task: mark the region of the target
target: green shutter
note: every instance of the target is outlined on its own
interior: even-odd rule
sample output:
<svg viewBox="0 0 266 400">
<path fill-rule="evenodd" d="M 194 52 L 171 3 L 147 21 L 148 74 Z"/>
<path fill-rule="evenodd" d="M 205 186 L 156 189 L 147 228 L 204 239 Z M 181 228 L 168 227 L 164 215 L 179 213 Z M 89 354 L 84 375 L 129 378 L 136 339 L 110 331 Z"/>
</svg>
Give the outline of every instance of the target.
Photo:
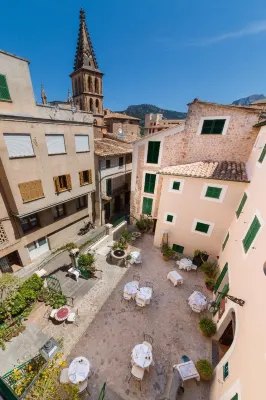
<svg viewBox="0 0 266 400">
<path fill-rule="evenodd" d="M 266 144 L 265 144 L 262 151 L 260 156 L 258 162 L 262 163 L 265 157 L 266 153 Z"/>
<path fill-rule="evenodd" d="M 175 190 L 180 190 L 180 185 L 181 183 L 177 181 L 174 181 L 173 184 L 172 189 Z"/>
<path fill-rule="evenodd" d="M 243 242 L 243 245 L 245 253 L 248 251 L 258 232 L 261 226 L 261 225 L 257 217 L 258 216 L 255 216 L 247 233 L 245 237 L 242 242 Z"/>
<path fill-rule="evenodd" d="M 173 222 L 173 215 L 169 215 L 168 213 L 167 217 L 166 221 L 167 219 L 167 222 Z"/>
<path fill-rule="evenodd" d="M 222 245 L 222 249 L 223 251 L 229 239 L 229 232 L 228 232 Z"/>
<path fill-rule="evenodd" d="M 223 378 L 224 380 L 228 377 L 229 373 L 229 363 L 227 362 L 223 367 Z"/>
<path fill-rule="evenodd" d="M 159 154 L 160 146 L 160 142 L 156 141 L 150 141 L 148 142 L 148 146 L 147 163 L 155 164 L 158 164 Z"/>
<path fill-rule="evenodd" d="M 206 197 L 208 197 L 218 199 L 220 198 L 220 195 L 222 191 L 222 189 L 220 188 L 209 186 L 208 186 L 205 196 Z"/>
<path fill-rule="evenodd" d="M 144 192 L 149 193 L 154 193 L 155 188 L 156 174 L 152 174 L 146 173 L 145 175 L 145 179 Z"/>
<path fill-rule="evenodd" d="M 107 196 L 111 196 L 111 192 L 112 188 L 111 189 L 112 185 L 112 181 L 111 179 L 107 179 L 106 182 L 106 194 Z"/>
<path fill-rule="evenodd" d="M 145 197 L 143 199 L 142 212 L 143 214 L 150 215 L 152 214 L 152 207 L 153 199 Z"/>
<path fill-rule="evenodd" d="M 236 393 L 231 400 L 238 400 L 238 394 Z"/>
<path fill-rule="evenodd" d="M 247 200 L 247 195 L 245 192 L 244 194 L 237 210 L 236 213 L 237 218 L 239 218 L 240 215 Z"/>
<path fill-rule="evenodd" d="M 214 293 L 216 293 L 226 274 L 228 270 L 228 263 L 226 263 L 221 272 L 219 276 L 216 281 L 214 289 Z"/>
<path fill-rule="evenodd" d="M 200 232 L 207 233 L 208 233 L 208 232 L 210 225 L 208 224 L 203 223 L 199 222 L 197 222 L 195 230 Z"/>
<path fill-rule="evenodd" d="M 0 100 L 11 100 L 11 99 L 5 75 L 0 74 Z"/>
<path fill-rule="evenodd" d="M 222 134 L 226 120 L 224 119 L 215 119 L 213 120 L 204 120 L 202 127 L 201 134 Z"/>
<path fill-rule="evenodd" d="M 229 284 L 225 284 L 221 292 L 217 297 L 215 301 L 216 306 L 215 308 L 215 312 L 214 310 L 213 316 L 215 316 L 219 309 L 221 300 L 223 299 L 228 292 L 229 290 Z"/>
<path fill-rule="evenodd" d="M 177 244 L 173 244 L 172 249 L 173 250 L 178 253 L 183 254 L 184 248 L 185 247 Z"/>
</svg>

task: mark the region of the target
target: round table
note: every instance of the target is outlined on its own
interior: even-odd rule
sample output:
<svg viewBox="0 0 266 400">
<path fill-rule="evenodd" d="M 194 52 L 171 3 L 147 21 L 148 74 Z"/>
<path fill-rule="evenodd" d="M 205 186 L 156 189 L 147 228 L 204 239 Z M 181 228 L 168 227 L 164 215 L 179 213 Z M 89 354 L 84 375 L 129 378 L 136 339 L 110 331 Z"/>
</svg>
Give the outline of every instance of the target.
<svg viewBox="0 0 266 400">
<path fill-rule="evenodd" d="M 65 306 L 60 307 L 57 311 L 54 317 L 57 321 L 63 321 L 67 319 L 71 311 L 69 307 L 67 305 L 63 305 Z"/>
<path fill-rule="evenodd" d="M 73 384 L 77 384 L 85 381 L 87 378 L 89 374 L 91 366 L 89 360 L 82 356 L 81 356 L 74 359 L 69 366 L 68 371 L 68 375 L 69 379 Z"/>
<path fill-rule="evenodd" d="M 192 261 L 190 259 L 184 258 L 180 260 L 179 265 L 179 269 L 191 270 L 192 265 Z"/>
<path fill-rule="evenodd" d="M 150 349 L 145 345 L 143 344 L 139 344 L 135 346 L 132 352 L 132 359 L 136 365 L 140 366 L 142 368 L 147 368 L 151 365 L 152 361 L 152 353 Z"/>
<path fill-rule="evenodd" d="M 141 261 L 141 256 L 140 252 L 136 251 L 134 251 L 130 253 L 132 261 L 135 263 L 137 263 Z"/>
<path fill-rule="evenodd" d="M 138 290 L 137 297 L 139 298 L 146 301 L 151 299 L 152 295 L 152 289 L 148 287 L 142 287 Z"/>
<path fill-rule="evenodd" d="M 190 296 L 188 299 L 188 304 L 192 307 L 194 306 L 199 308 L 202 312 L 205 308 L 206 309 L 208 302 L 207 298 L 201 292 L 195 291 L 190 295 Z"/>
<path fill-rule="evenodd" d="M 124 292 L 128 293 L 130 295 L 135 295 L 137 292 L 139 287 L 139 283 L 136 281 L 131 281 L 133 282 L 128 282 L 124 287 Z"/>
</svg>

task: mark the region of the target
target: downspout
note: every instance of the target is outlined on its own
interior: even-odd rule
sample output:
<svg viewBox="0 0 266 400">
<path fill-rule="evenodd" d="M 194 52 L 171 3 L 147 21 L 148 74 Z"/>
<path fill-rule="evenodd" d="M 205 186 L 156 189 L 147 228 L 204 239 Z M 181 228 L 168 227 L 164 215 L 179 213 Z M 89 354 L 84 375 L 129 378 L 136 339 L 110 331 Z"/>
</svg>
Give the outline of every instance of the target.
<svg viewBox="0 0 266 400">
<path fill-rule="evenodd" d="M 101 179 L 101 172 L 100 165 L 101 167 L 100 158 L 98 158 L 98 171 L 99 187 L 99 200 L 100 216 L 100 224 L 102 227 L 102 196 Z"/>
</svg>

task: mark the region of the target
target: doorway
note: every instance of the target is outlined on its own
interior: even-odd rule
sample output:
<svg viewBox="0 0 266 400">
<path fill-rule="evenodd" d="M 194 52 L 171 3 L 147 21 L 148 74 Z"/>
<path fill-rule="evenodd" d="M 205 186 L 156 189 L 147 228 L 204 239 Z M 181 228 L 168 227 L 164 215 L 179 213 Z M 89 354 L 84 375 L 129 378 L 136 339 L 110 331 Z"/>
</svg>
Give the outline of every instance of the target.
<svg viewBox="0 0 266 400">
<path fill-rule="evenodd" d="M 31 260 L 32 260 L 49 251 L 49 246 L 48 241 L 46 237 L 43 237 L 31 243 L 27 246 Z"/>
<path fill-rule="evenodd" d="M 0 258 L 0 270 L 4 273 L 9 272 L 7 273 L 11 273 L 13 272 L 12 265 L 17 265 L 22 266 L 22 264 L 18 251 L 15 251 L 9 254 L 4 257 Z"/>
<path fill-rule="evenodd" d="M 114 211 L 115 213 L 119 213 L 121 210 L 121 200 L 120 196 L 116 196 L 115 199 L 114 207 Z"/>
<path fill-rule="evenodd" d="M 106 224 L 109 220 L 110 218 L 110 202 L 104 204 L 105 218 L 105 219 Z"/>
</svg>

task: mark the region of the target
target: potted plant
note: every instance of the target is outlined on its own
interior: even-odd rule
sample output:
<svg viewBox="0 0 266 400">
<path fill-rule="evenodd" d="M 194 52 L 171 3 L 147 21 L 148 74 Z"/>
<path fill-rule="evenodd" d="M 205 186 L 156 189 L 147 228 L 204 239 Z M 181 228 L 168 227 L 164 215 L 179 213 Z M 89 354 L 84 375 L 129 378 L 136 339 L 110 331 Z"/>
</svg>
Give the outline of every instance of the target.
<svg viewBox="0 0 266 400">
<path fill-rule="evenodd" d="M 212 337 L 216 332 L 217 328 L 215 322 L 211 319 L 207 317 L 203 317 L 200 319 L 199 326 L 203 334 L 208 337 Z"/>
<path fill-rule="evenodd" d="M 198 269 L 203 263 L 203 262 L 207 261 L 209 256 L 207 252 L 204 250 L 202 251 L 198 249 L 197 248 L 194 252 L 194 256 L 192 261 L 194 265 L 197 265 Z"/>
<path fill-rule="evenodd" d="M 163 259 L 166 261 L 170 260 L 175 254 L 175 252 L 166 244 L 165 243 L 162 247 L 162 251 Z"/>
<path fill-rule="evenodd" d="M 212 292 L 214 291 L 215 283 L 215 281 L 211 278 L 206 277 L 205 279 L 205 283 L 207 290 L 211 291 Z"/>
<path fill-rule="evenodd" d="M 211 379 L 213 373 L 213 369 L 212 365 L 208 360 L 204 359 L 197 360 L 196 367 L 201 378 L 201 379 L 206 381 Z"/>
<path fill-rule="evenodd" d="M 201 272 L 202 270 L 208 278 L 215 280 L 216 276 L 217 276 L 218 270 L 217 265 L 215 263 L 211 263 L 211 262 L 206 261 L 204 262 L 203 262 L 200 268 Z"/>
<path fill-rule="evenodd" d="M 148 232 L 151 228 L 153 224 L 153 222 L 152 220 L 148 218 L 144 218 L 142 215 L 138 221 L 137 219 L 136 226 L 140 231 L 141 232 Z"/>
</svg>

